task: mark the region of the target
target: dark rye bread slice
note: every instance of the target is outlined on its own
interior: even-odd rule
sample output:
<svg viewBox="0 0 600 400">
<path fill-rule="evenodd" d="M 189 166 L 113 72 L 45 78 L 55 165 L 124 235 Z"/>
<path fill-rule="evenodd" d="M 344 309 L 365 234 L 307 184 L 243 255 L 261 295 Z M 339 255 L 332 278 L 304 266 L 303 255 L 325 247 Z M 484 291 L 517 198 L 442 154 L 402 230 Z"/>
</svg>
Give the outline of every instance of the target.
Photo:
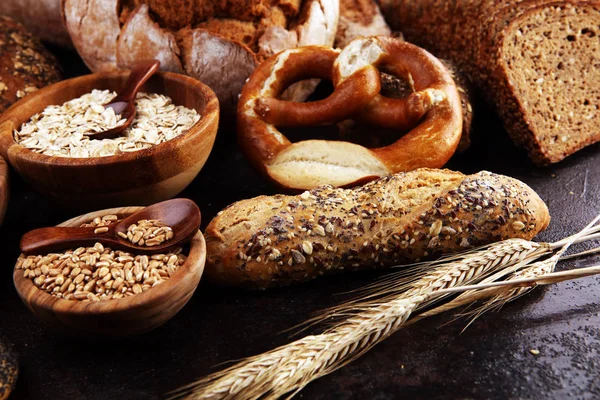
<svg viewBox="0 0 600 400">
<path fill-rule="evenodd" d="M 507 130 L 516 143 L 526 148 L 532 160 L 538 164 L 556 163 L 580 149 L 600 140 L 600 130 L 595 122 L 600 113 L 597 108 L 600 92 L 597 88 L 600 77 L 600 1 L 505 0 L 501 1 L 479 0 L 459 0 L 451 2 L 436 0 L 403 1 L 381 0 L 382 10 L 393 28 L 401 29 L 408 39 L 430 49 L 437 55 L 453 60 L 459 68 L 468 74 L 487 100 L 493 105 L 503 120 Z"/>
</svg>

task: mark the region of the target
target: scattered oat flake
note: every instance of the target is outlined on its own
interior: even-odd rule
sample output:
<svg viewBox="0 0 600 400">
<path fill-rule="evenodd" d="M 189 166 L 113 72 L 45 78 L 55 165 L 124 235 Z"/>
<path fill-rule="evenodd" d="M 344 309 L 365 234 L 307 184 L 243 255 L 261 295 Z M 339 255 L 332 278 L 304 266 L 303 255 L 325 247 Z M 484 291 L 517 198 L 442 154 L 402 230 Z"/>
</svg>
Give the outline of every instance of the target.
<svg viewBox="0 0 600 400">
<path fill-rule="evenodd" d="M 537 349 L 530 349 L 530 353 L 534 355 L 539 355 L 540 353 L 541 352 Z"/>
</svg>

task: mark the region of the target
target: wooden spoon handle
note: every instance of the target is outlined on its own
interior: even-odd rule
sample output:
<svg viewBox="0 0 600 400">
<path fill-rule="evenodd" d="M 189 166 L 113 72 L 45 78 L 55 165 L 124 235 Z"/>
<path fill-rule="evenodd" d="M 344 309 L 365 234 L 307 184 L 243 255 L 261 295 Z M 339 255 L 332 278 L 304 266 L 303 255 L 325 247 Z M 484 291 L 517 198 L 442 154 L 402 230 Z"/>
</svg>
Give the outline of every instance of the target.
<svg viewBox="0 0 600 400">
<path fill-rule="evenodd" d="M 150 60 L 152 61 L 141 62 L 132 69 L 127 81 L 122 90 L 118 93 L 116 97 L 111 100 L 111 103 L 115 103 L 119 101 L 128 102 L 135 99 L 137 93 L 143 84 L 158 70 L 160 63 L 158 60 Z"/>
<path fill-rule="evenodd" d="M 105 233 L 94 234 L 96 228 L 92 227 L 87 228 L 75 227 L 49 227 L 32 230 L 22 236 L 20 244 L 21 251 L 26 254 L 45 254 L 56 251 L 92 245 L 96 242 L 113 242 L 113 237 L 114 233 L 110 230 Z"/>
</svg>

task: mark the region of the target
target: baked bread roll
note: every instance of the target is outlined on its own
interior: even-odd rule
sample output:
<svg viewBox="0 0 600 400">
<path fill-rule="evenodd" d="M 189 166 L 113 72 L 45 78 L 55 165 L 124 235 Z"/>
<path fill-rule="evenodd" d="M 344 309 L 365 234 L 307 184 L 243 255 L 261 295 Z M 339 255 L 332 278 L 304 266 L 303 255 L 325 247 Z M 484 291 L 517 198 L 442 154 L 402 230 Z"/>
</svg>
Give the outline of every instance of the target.
<svg viewBox="0 0 600 400">
<path fill-rule="evenodd" d="M 54 56 L 44 48 L 38 39 L 34 37 L 19 23 L 7 17 L 0 16 L 0 114 L 16 101 L 37 90 L 61 79 L 60 69 Z"/>
<path fill-rule="evenodd" d="M 597 87 L 600 80 L 600 27 L 600 1 L 584 0 L 458 0 L 454 1 L 428 0 L 379 0 L 381 8 L 392 28 L 401 30 L 408 40 L 431 50 L 435 55 L 452 60 L 460 70 L 465 71 L 502 118 L 506 129 L 517 144 L 526 148 L 531 159 L 538 164 L 555 163 L 589 144 L 600 141 L 600 130 L 597 125 L 600 112 L 597 107 L 600 97 Z"/>
<path fill-rule="evenodd" d="M 350 42 L 358 37 L 365 36 L 374 36 L 391 35 L 391 30 L 385 21 L 375 0 L 340 0 L 340 14 L 334 47 L 339 48 L 343 48 Z"/>
<path fill-rule="evenodd" d="M 0 400 L 4 400 L 8 398 L 16 383 L 18 375 L 18 364 L 16 355 L 10 348 L 1 341 L 0 342 Z"/>
<path fill-rule="evenodd" d="M 221 110 L 225 115 L 234 113 L 238 96 L 245 81 L 258 63 L 272 55 L 286 49 L 307 45 L 333 45 L 339 17 L 339 0 L 216 0 L 194 1 L 146 0 L 120 1 L 116 0 L 63 0 L 63 7 L 66 25 L 77 51 L 92 71 L 108 71 L 116 69 L 129 69 L 138 61 L 150 58 L 161 60 L 161 69 L 186 74 L 203 82 L 212 88 L 219 98 Z M 301 101 L 314 89 L 313 85 L 302 85 L 298 92 L 290 96 Z"/>
<path fill-rule="evenodd" d="M 265 288 L 286 285 L 341 271 L 380 268 L 432 258 L 509 238 L 531 239 L 548 225 L 550 219 L 546 205 L 532 189 L 518 180 L 484 171 L 470 176 L 447 170 L 421 169 L 386 177 L 354 189 L 339 189 L 323 186 L 296 196 L 263 196 L 235 203 L 219 213 L 206 228 L 207 262 L 205 273 L 209 280 L 217 284 L 250 288 Z"/>
<path fill-rule="evenodd" d="M 457 148 L 457 153 L 461 153 L 467 150 L 471 143 L 471 139 L 473 124 L 473 115 L 474 91 L 473 86 L 465 74 L 460 72 L 449 62 L 445 60 L 440 60 L 450 73 L 456 85 L 461 103 L 463 122 L 462 132 L 459 144 Z M 372 126 L 365 124 L 358 124 L 350 119 L 337 124 L 339 133 L 341 139 L 362 145 L 369 148 L 381 147 L 394 142 L 398 137 L 398 130 L 377 130 L 377 134 L 373 134 L 374 130 Z M 409 95 L 414 92 L 406 81 L 385 73 L 381 73 L 381 94 L 387 97 L 396 98 L 405 98 Z"/>
<path fill-rule="evenodd" d="M 0 15 L 8 16 L 20 22 L 31 32 L 37 37 L 44 41 L 66 47 L 73 47 L 67 30 L 61 15 L 61 0 L 0 0 Z"/>
</svg>

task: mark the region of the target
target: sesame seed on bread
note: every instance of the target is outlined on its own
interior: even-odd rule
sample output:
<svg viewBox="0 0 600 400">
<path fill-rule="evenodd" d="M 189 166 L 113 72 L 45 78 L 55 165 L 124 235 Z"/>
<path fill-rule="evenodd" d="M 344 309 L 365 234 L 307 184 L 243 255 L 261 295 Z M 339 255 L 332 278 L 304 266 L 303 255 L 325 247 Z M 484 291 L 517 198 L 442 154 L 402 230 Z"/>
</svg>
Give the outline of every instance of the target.
<svg viewBox="0 0 600 400">
<path fill-rule="evenodd" d="M 206 274 L 209 280 L 218 284 L 254 288 L 265 288 L 309 280 L 325 274 L 349 270 L 381 268 L 427 259 L 509 238 L 531 239 L 549 224 L 548 208 L 532 189 L 518 180 L 486 172 L 467 176 L 447 170 L 419 169 L 386 177 L 354 189 L 342 189 L 324 186 L 293 196 L 263 196 L 238 202 L 221 211 L 206 228 L 207 256 Z"/>
<path fill-rule="evenodd" d="M 4 400 L 8 398 L 15 386 L 18 374 L 18 366 L 17 357 L 13 350 L 7 345 L 0 340 L 0 400 Z"/>
<path fill-rule="evenodd" d="M 61 79 L 61 75 L 58 64 L 54 56 L 42 45 L 40 41 L 25 29 L 23 25 L 7 17 L 0 16 L 0 114 L 15 102 L 29 94 L 49 84 L 54 83 Z"/>
</svg>

